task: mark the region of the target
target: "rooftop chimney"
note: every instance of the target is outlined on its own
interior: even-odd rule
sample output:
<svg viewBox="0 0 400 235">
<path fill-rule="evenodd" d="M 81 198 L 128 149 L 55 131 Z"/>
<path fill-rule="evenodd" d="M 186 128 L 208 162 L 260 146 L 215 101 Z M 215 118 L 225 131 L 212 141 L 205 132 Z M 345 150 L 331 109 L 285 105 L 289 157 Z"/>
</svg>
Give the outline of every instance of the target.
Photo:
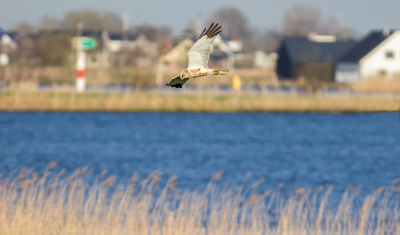
<svg viewBox="0 0 400 235">
<path fill-rule="evenodd" d="M 385 26 L 387 27 L 384 27 L 383 34 L 385 37 L 389 36 L 390 32 L 390 31 L 389 27 Z"/>
</svg>

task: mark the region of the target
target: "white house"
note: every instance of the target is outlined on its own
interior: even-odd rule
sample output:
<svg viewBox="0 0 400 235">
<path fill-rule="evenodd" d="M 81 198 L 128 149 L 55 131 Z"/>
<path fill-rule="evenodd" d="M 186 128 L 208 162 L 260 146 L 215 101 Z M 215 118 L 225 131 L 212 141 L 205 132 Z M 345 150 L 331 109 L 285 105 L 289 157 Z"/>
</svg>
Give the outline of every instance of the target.
<svg viewBox="0 0 400 235">
<path fill-rule="evenodd" d="M 115 34 L 111 35 L 107 33 L 108 38 L 106 38 L 106 42 L 107 48 L 109 52 L 114 53 L 119 52 L 125 50 L 133 50 L 137 48 L 139 48 L 144 51 L 144 52 L 150 56 L 155 57 L 157 56 L 157 43 L 152 42 L 148 40 L 144 34 L 139 34 L 136 38 L 128 37 L 126 41 L 123 38 L 122 34 Z"/>
<path fill-rule="evenodd" d="M 0 28 L 0 66 L 4 66 L 8 65 L 10 59 L 9 58 L 9 52 L 14 50 L 17 49 L 17 44 L 10 35 L 6 33 Z"/>
<path fill-rule="evenodd" d="M 233 39 L 234 40 L 224 40 L 222 36 L 219 34 L 218 34 L 215 39 L 211 47 L 211 51 L 212 50 L 216 47 L 217 47 L 222 51 L 228 54 L 228 53 L 232 52 L 233 53 L 237 53 L 241 52 L 243 47 L 243 43 L 241 41 Z"/>
<path fill-rule="evenodd" d="M 351 48 L 342 56 L 336 61 L 335 78 L 336 82 L 343 83 L 348 83 L 355 82 L 363 78 L 366 78 L 382 74 L 389 76 L 400 72 L 400 30 L 391 31 L 387 29 L 380 31 L 373 31 L 361 40 L 361 41 Z"/>
</svg>

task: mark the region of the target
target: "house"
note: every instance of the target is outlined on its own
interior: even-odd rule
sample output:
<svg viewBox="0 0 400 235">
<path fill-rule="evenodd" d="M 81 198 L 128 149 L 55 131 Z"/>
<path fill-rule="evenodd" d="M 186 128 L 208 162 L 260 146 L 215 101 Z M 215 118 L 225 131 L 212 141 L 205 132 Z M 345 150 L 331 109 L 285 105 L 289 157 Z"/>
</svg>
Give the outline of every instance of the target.
<svg viewBox="0 0 400 235">
<path fill-rule="evenodd" d="M 14 39 L 15 35 L 12 33 L 5 32 L 1 27 L 0 30 L 0 44 L 3 50 L 10 49 L 15 49 L 17 48 L 17 44 L 15 40 Z"/>
<path fill-rule="evenodd" d="M 274 69 L 276 65 L 277 53 L 273 52 L 273 53 L 268 54 L 263 51 L 256 51 L 254 54 L 254 56 L 253 67 L 257 68 L 270 69 Z"/>
<path fill-rule="evenodd" d="M 388 29 L 377 31 L 373 31 L 366 36 L 359 42 L 338 59 L 336 68 L 335 77 L 336 82 L 341 83 L 349 83 L 357 81 L 363 78 L 380 75 L 386 75 L 390 76 L 396 73 L 400 73 L 400 30 L 395 31 L 391 31 Z"/>
<path fill-rule="evenodd" d="M 224 37 L 220 34 L 216 36 L 216 37 L 211 47 L 210 59 L 208 65 L 212 67 L 226 67 L 231 68 L 229 62 L 233 67 L 233 57 L 237 55 L 241 52 L 243 46 L 241 41 L 230 39 Z M 172 49 L 162 56 L 161 55 L 161 59 L 166 63 L 172 65 L 176 65 L 182 67 L 186 67 L 188 62 L 188 57 L 187 53 L 193 45 L 197 38 L 193 35 L 182 35 L 184 36 L 176 37 L 174 45 L 176 45 Z M 251 63 L 253 61 L 251 58 Z"/>
<path fill-rule="evenodd" d="M 241 41 L 227 37 L 223 36 L 222 34 L 218 34 L 215 39 L 211 47 L 210 60 L 209 62 L 210 66 L 226 67 L 232 70 L 236 66 L 241 64 L 236 62 L 240 61 L 240 57 L 237 61 L 235 58 L 236 56 L 241 53 L 243 47 L 243 43 Z M 244 61 L 247 62 L 247 60 Z"/>
<path fill-rule="evenodd" d="M 165 63 L 175 67 L 187 67 L 188 65 L 188 56 L 187 54 L 190 49 L 193 45 L 194 43 L 191 39 L 187 38 L 180 42 L 168 52 L 164 55 L 159 58 Z"/>
<path fill-rule="evenodd" d="M 2 28 L 0 28 L 0 66 L 4 66 L 8 64 L 10 60 L 10 54 L 16 50 L 18 46 L 14 39 L 14 35 L 13 35 L 2 30 Z"/>
<path fill-rule="evenodd" d="M 188 66 L 188 52 L 194 44 L 193 40 L 189 38 L 176 38 L 172 44 L 176 46 L 172 48 L 172 49 L 163 55 L 159 57 L 159 61 L 157 67 L 156 84 L 161 86 L 163 79 L 164 75 L 165 65 L 168 65 L 169 72 L 174 71 L 177 73 Z"/>
<path fill-rule="evenodd" d="M 96 39 L 99 45 L 96 49 L 87 52 L 86 64 L 88 68 L 103 67 L 107 67 L 111 65 L 130 66 L 142 67 L 143 66 L 154 66 L 156 58 L 158 55 L 157 43 L 148 40 L 144 34 L 134 34 L 130 32 L 125 33 L 123 32 L 119 32 L 97 31 L 83 30 L 81 34 L 82 37 L 88 37 Z"/>
<path fill-rule="evenodd" d="M 125 39 L 122 33 L 109 33 L 108 35 L 107 42 L 107 46 L 108 50 L 112 53 L 116 53 L 121 51 L 124 50 L 134 50 L 138 48 L 142 49 L 147 54 L 154 57 L 157 56 L 157 44 L 148 40 L 144 34 L 135 35 L 129 34 Z"/>
<path fill-rule="evenodd" d="M 333 82 L 335 73 L 335 64 L 337 59 L 341 57 L 344 53 L 356 43 L 354 40 L 337 40 L 333 35 L 321 35 L 311 34 L 307 37 L 301 37 L 293 36 L 284 38 L 281 43 L 277 51 L 278 57 L 276 64 L 276 71 L 279 78 L 284 79 L 296 79 L 303 77 L 307 80 L 326 82 Z"/>
</svg>

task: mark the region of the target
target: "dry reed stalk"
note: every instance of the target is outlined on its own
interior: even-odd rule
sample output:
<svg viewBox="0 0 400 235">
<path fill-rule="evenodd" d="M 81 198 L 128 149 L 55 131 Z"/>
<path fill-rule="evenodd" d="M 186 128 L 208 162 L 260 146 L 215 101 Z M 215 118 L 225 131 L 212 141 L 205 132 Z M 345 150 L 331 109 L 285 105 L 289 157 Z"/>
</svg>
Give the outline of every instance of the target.
<svg viewBox="0 0 400 235">
<path fill-rule="evenodd" d="M 261 112 L 398 112 L 400 109 L 400 98 L 381 96 L 346 96 L 342 95 L 326 96 L 318 96 L 308 95 L 302 96 L 280 95 L 270 95 L 251 93 L 228 93 L 224 94 L 212 93 L 144 93 L 146 92 L 120 94 L 116 93 L 102 94 L 104 93 L 90 93 L 82 94 L 58 92 L 38 92 L 34 93 L 28 92 L 4 92 L 0 94 L 0 110 L 19 110 L 23 111 L 36 110 L 40 111 L 44 110 L 63 111 L 169 111 L 173 112 L 177 111 L 200 112 L 252 112 L 256 111 Z"/>
<path fill-rule="evenodd" d="M 350 88 L 356 91 L 361 91 L 382 92 L 399 92 L 400 90 L 400 74 L 395 74 L 397 75 L 387 76 L 379 76 L 362 79 L 359 81 L 353 84 L 349 85 Z"/>
<path fill-rule="evenodd" d="M 360 205 L 354 201 L 358 191 L 346 191 L 338 204 L 332 204 L 328 199 L 333 187 L 324 191 L 320 186 L 316 191 L 298 188 L 288 197 L 281 195 L 280 188 L 259 195 L 254 189 L 262 180 L 257 181 L 243 191 L 243 186 L 220 189 L 214 182 L 222 177 L 222 171 L 217 174 L 204 191 L 196 191 L 184 190 L 179 193 L 175 188 L 177 177 L 172 177 L 162 189 L 157 189 L 161 175 L 159 171 L 154 172 L 137 185 L 133 183 L 139 179 L 136 173 L 128 183 L 122 182 L 116 185 L 116 177 L 102 174 L 89 184 L 88 179 L 90 171 L 87 167 L 75 171 L 71 176 L 60 178 L 65 172 L 55 173 L 46 172 L 34 173 L 26 169 L 12 174 L 0 180 L 0 230 L 2 235 L 17 234 L 23 235 L 72 234 L 161 234 L 170 235 L 197 234 L 201 235 L 240 234 L 269 234 L 274 235 L 321 234 L 325 235 L 336 234 L 400 234 L 399 193 L 394 191 L 397 185 L 378 189 L 364 197 L 364 202 Z M 55 166 L 55 161 L 48 166 Z"/>
</svg>

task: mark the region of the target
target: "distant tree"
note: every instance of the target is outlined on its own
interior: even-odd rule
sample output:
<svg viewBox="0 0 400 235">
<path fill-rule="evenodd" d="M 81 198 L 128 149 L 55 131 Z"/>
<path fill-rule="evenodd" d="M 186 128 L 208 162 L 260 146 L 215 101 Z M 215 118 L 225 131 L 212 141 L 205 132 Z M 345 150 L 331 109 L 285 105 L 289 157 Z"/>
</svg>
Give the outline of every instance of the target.
<svg viewBox="0 0 400 235">
<path fill-rule="evenodd" d="M 263 35 L 261 31 L 257 28 L 254 27 L 249 29 L 249 34 L 250 32 L 251 37 L 249 37 L 246 45 L 244 45 L 244 52 L 253 52 L 264 49 L 263 40 Z"/>
<path fill-rule="evenodd" d="M 61 65 L 65 64 L 67 58 L 71 47 L 71 43 L 72 35 L 65 33 L 54 33 L 49 31 L 45 31 L 45 32 L 41 34 L 38 40 L 38 46 L 43 65 Z"/>
<path fill-rule="evenodd" d="M 165 38 L 166 37 L 170 37 L 172 35 L 173 31 L 171 27 L 166 25 L 164 25 L 160 27 L 159 30 Z"/>
<path fill-rule="evenodd" d="M 159 33 L 158 29 L 154 26 L 144 24 L 142 25 L 136 26 L 133 28 L 132 29 L 133 32 L 137 34 L 144 34 L 148 40 L 153 41 L 157 41 L 158 37 L 159 37 Z"/>
<path fill-rule="evenodd" d="M 310 5 L 302 4 L 295 4 L 290 8 L 286 11 L 284 20 L 283 25 L 283 35 L 300 36 L 307 36 L 309 33 L 314 32 L 320 34 L 328 34 L 337 36 L 339 38 L 344 38 L 354 36 L 356 35 L 356 32 L 352 29 L 341 26 L 338 18 L 332 16 L 327 18 L 328 19 L 323 19 L 320 9 L 316 7 Z"/>
<path fill-rule="evenodd" d="M 264 35 L 264 47 L 266 51 L 270 52 L 275 50 L 284 36 L 306 36 L 312 32 L 319 34 L 328 34 L 336 36 L 339 39 L 344 39 L 357 36 L 357 32 L 349 28 L 342 26 L 336 17 L 329 17 L 324 19 L 319 8 L 310 5 L 302 4 L 295 4 L 285 12 L 282 30 L 274 29 L 266 31 Z"/>
<path fill-rule="evenodd" d="M 122 25 L 123 25 L 121 17 L 116 13 L 112 12 L 107 12 L 103 14 L 100 13 L 100 17 L 102 28 L 102 29 L 110 31 L 118 31 L 122 29 Z"/>
<path fill-rule="evenodd" d="M 162 40 L 171 35 L 172 31 L 170 27 L 166 26 L 157 27 L 155 26 L 144 24 L 143 24 L 131 28 L 131 31 L 136 34 L 144 34 L 148 40 L 155 42 L 158 42 Z"/>
<path fill-rule="evenodd" d="M 35 26 L 25 21 L 22 21 L 13 27 L 12 30 L 16 31 L 19 34 L 23 35 L 28 33 L 32 33 L 36 31 L 36 30 Z"/>
<path fill-rule="evenodd" d="M 188 23 L 187 21 L 187 26 L 183 29 L 182 33 L 185 35 L 190 36 L 194 35 L 196 32 L 196 25 L 194 20 L 193 19 L 189 19 Z"/>
<path fill-rule="evenodd" d="M 243 42 L 243 51 L 249 53 L 262 49 L 262 35 L 259 30 L 260 29 L 250 27 L 248 24 L 248 19 L 241 10 L 235 7 L 224 7 L 215 11 L 211 16 L 207 22 L 218 22 L 222 27 L 222 34 L 226 36 L 240 40 Z"/>
<path fill-rule="evenodd" d="M 63 20 L 62 19 L 62 24 L 63 28 L 70 29 L 75 29 L 80 21 L 85 29 L 99 30 L 116 31 L 122 31 L 122 21 L 121 17 L 117 14 L 113 12 L 107 12 L 103 13 L 95 10 L 90 10 L 86 10 L 72 11 L 66 13 Z"/>
<path fill-rule="evenodd" d="M 263 38 L 264 46 L 264 50 L 269 53 L 272 52 L 274 52 L 279 45 L 280 42 L 283 36 L 283 34 L 280 30 L 276 29 L 269 29 L 264 32 Z"/>
<path fill-rule="evenodd" d="M 286 11 L 283 24 L 283 32 L 285 35 L 300 36 L 307 36 L 310 32 L 314 32 L 319 33 L 323 27 L 322 23 L 323 25 L 320 9 L 316 7 L 308 5 L 302 4 L 295 4 L 290 8 Z"/>
<path fill-rule="evenodd" d="M 41 29 L 46 29 L 50 30 L 55 29 L 60 29 L 62 27 L 62 23 L 61 20 L 56 17 L 45 14 L 41 19 L 40 26 Z"/>
<path fill-rule="evenodd" d="M 209 19 L 209 23 L 213 22 L 220 23 L 222 26 L 223 34 L 231 37 L 245 41 L 249 41 L 251 37 L 251 31 L 248 25 L 248 20 L 241 10 L 235 7 L 222 7 L 214 12 Z"/>
</svg>

